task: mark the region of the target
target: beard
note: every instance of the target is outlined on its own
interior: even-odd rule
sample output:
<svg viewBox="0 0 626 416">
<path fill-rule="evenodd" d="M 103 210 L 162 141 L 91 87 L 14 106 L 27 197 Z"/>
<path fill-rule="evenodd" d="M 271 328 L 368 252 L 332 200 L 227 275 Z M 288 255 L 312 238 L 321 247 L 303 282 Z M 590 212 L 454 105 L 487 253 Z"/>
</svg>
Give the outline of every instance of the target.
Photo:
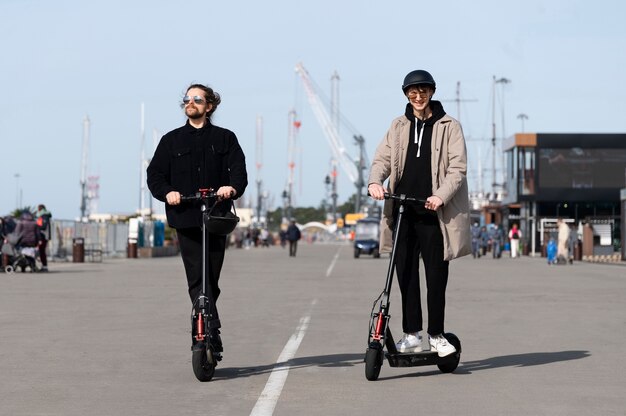
<svg viewBox="0 0 626 416">
<path fill-rule="evenodd" d="M 199 120 L 206 117 L 206 114 L 199 111 L 197 108 L 193 107 L 188 107 L 185 112 L 188 118 L 189 118 L 193 120 Z"/>
</svg>

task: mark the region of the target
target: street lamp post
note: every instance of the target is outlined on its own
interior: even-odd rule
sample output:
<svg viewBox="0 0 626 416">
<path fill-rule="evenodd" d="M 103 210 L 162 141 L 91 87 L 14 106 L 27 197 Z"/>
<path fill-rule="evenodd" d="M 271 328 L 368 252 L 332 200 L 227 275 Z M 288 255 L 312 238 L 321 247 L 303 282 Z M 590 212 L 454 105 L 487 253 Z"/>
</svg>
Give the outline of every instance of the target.
<svg viewBox="0 0 626 416">
<path fill-rule="evenodd" d="M 496 80 L 494 76 L 495 83 L 502 85 L 501 113 L 502 123 L 502 135 L 501 142 L 502 144 L 506 137 L 505 120 L 505 107 L 504 92 L 504 88 L 507 84 L 512 83 L 510 79 L 503 77 Z M 502 176 L 501 185 L 503 190 L 505 187 L 506 178 L 505 171 L 506 173 L 505 164 L 505 158 L 504 153 L 502 148 L 501 151 L 501 170 Z M 494 92 L 494 103 L 495 101 L 495 90 Z M 495 137 L 495 130 L 494 135 Z M 495 114 L 495 108 L 494 111 Z M 494 180 L 495 183 L 495 177 Z"/>
<path fill-rule="evenodd" d="M 527 116 L 525 113 L 521 113 L 517 115 L 517 118 L 521 120 L 521 132 L 523 133 L 525 132 L 524 125 L 525 120 L 529 119 L 528 118 L 528 114 Z"/>
</svg>

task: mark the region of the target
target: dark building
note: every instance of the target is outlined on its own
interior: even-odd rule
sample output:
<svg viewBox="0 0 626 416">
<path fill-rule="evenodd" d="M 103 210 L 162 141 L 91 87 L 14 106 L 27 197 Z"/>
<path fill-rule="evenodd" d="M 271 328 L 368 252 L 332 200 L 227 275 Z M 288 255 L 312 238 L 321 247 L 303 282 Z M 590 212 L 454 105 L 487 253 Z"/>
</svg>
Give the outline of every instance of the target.
<svg viewBox="0 0 626 416">
<path fill-rule="evenodd" d="M 581 230 L 588 225 L 593 231 L 594 254 L 611 254 L 618 250 L 621 243 L 620 222 L 620 190 L 626 187 L 626 134 L 558 134 L 529 133 L 513 135 L 504 145 L 506 160 L 506 191 L 502 203 L 505 230 L 514 222 L 519 223 L 525 236 L 526 251 L 540 251 L 545 237 L 557 218 L 564 218 Z M 587 251 L 592 250 L 587 243 Z"/>
</svg>

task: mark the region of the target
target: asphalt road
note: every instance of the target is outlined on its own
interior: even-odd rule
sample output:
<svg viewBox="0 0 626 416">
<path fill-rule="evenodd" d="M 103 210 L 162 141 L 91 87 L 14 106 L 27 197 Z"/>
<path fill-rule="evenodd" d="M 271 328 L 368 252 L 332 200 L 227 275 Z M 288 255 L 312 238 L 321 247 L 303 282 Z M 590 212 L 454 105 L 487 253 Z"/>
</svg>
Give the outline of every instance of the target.
<svg viewBox="0 0 626 416">
<path fill-rule="evenodd" d="M 517 415 L 626 415 L 626 360 L 620 349 L 626 342 L 626 266 L 578 263 L 565 266 L 549 266 L 540 258 L 464 258 L 451 262 L 446 327 L 461 339 L 463 351 L 457 371 L 443 375 L 436 366 L 392 369 L 385 361 L 378 381 L 366 381 L 363 364 L 371 305 L 382 289 L 389 259 L 353 258 L 350 245 L 300 245 L 297 258 L 292 258 L 280 247 L 228 251 L 221 282 L 222 296 L 218 302 L 223 326 L 224 357 L 212 382 L 200 383 L 194 377 L 191 366 L 189 323 L 190 306 L 180 258 L 106 260 L 100 264 L 52 263 L 48 274 L 0 274 L 0 415 L 357 415 L 366 414 Z M 391 306 L 391 328 L 397 339 L 401 334 L 400 299 L 395 285 Z"/>
</svg>

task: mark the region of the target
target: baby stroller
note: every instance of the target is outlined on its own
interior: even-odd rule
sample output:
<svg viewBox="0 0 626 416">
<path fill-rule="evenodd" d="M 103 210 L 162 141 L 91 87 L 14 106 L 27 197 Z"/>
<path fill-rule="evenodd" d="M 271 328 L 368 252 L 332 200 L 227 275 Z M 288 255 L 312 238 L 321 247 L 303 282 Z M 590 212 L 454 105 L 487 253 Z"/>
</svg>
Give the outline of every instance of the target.
<svg viewBox="0 0 626 416">
<path fill-rule="evenodd" d="M 20 237 L 13 234 L 9 234 L 4 239 L 2 247 L 2 257 L 7 260 L 4 269 L 6 273 L 12 273 L 18 270 L 25 273 L 27 268 L 32 272 L 36 272 L 39 270 L 36 261 L 37 251 L 36 247 L 22 247 L 19 243 Z"/>
</svg>

